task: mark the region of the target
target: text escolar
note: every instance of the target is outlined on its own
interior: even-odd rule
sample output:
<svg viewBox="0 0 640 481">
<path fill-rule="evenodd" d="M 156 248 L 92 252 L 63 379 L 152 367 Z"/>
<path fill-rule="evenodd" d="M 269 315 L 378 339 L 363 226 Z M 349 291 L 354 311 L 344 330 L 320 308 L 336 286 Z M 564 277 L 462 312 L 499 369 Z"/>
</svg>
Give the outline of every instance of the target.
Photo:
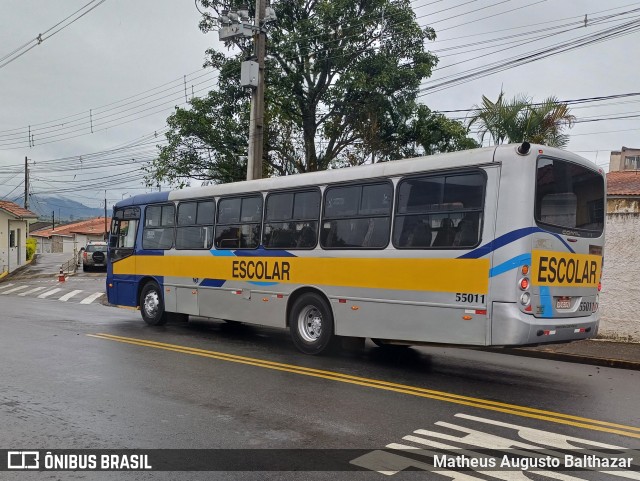
<svg viewBox="0 0 640 481">
<path fill-rule="evenodd" d="M 289 262 L 283 261 L 239 260 L 234 260 L 232 264 L 232 277 L 237 279 L 264 280 L 289 281 L 290 270 L 290 266 Z"/>
</svg>

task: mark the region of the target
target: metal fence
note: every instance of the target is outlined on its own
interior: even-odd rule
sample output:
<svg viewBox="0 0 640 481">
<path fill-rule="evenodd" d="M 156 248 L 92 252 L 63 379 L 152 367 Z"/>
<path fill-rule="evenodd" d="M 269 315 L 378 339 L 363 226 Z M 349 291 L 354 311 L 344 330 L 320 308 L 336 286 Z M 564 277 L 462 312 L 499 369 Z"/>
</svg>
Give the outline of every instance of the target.
<svg viewBox="0 0 640 481">
<path fill-rule="evenodd" d="M 75 254 L 72 258 L 61 265 L 62 272 L 69 273 L 75 272 L 77 268 L 77 262 Z"/>
</svg>

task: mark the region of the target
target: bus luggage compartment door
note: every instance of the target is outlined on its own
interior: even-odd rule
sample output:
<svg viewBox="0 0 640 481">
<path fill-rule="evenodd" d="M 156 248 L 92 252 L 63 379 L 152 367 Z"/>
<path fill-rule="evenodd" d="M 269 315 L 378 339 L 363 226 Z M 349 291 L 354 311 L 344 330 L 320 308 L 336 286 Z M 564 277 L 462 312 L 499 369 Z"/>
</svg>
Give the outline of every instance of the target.
<svg viewBox="0 0 640 481">
<path fill-rule="evenodd" d="M 194 287 L 176 287 L 176 308 L 177 312 L 192 315 L 199 315 L 198 298 L 198 288 Z"/>
</svg>

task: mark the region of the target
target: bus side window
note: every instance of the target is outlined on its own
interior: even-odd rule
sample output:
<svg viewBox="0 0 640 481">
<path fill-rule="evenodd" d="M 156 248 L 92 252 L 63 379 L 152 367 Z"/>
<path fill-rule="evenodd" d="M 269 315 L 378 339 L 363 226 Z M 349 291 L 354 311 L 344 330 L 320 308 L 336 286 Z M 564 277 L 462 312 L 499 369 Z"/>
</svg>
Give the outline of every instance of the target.
<svg viewBox="0 0 640 481">
<path fill-rule="evenodd" d="M 260 243 L 262 219 L 262 194 L 245 197 L 223 198 L 218 201 L 217 223 L 215 229 L 215 246 L 219 249 L 256 249 Z"/>
<path fill-rule="evenodd" d="M 412 247 L 428 247 L 431 245 L 432 237 L 432 231 L 431 227 L 423 222 L 420 222 L 414 226 L 411 233 L 409 235 L 408 241 L 408 245 Z"/>
<path fill-rule="evenodd" d="M 437 232 L 436 237 L 433 243 L 433 246 L 445 247 L 448 246 L 453 246 L 455 234 L 456 234 L 455 229 L 453 225 L 453 221 L 449 218 L 442 218 L 440 227 Z"/>
<path fill-rule="evenodd" d="M 396 248 L 428 248 L 473 247 L 479 243 L 480 222 L 484 204 L 484 193 L 486 178 L 480 170 L 447 174 L 436 174 L 408 177 L 399 181 L 397 189 L 397 199 L 393 237 L 393 243 Z M 435 239 L 431 239 L 435 232 Z"/>
<path fill-rule="evenodd" d="M 323 222 L 323 228 L 321 234 L 321 245 L 325 248 L 343 248 L 350 249 L 369 248 L 382 249 L 388 246 L 391 221 L 391 207 L 393 195 L 393 187 L 390 182 L 377 182 L 372 183 L 330 186 L 325 191 Z"/>
<path fill-rule="evenodd" d="M 474 246 L 478 241 L 479 226 L 480 222 L 479 215 L 473 212 L 465 215 L 458 225 L 454 240 L 454 246 Z"/>
<path fill-rule="evenodd" d="M 265 234 L 263 240 L 264 247 L 268 249 L 311 249 L 315 247 L 316 243 L 320 205 L 320 194 L 318 190 L 304 190 L 306 191 L 268 193 L 266 202 L 264 230 Z"/>
</svg>

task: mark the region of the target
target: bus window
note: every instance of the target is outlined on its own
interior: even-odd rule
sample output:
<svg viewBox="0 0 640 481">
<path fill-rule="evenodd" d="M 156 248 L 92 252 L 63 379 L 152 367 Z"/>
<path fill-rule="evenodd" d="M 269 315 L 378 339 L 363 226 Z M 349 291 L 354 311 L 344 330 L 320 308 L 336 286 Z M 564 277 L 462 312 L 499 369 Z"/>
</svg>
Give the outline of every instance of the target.
<svg viewBox="0 0 640 481">
<path fill-rule="evenodd" d="M 332 187 L 328 187 L 325 193 L 323 221 L 321 235 L 321 246 L 326 249 L 383 248 L 387 246 L 389 239 L 393 185 L 387 181 L 369 184 Z"/>
<path fill-rule="evenodd" d="M 546 158 L 539 158 L 537 166 L 535 212 L 535 218 L 537 222 L 552 230 L 578 229 L 600 235 L 604 226 L 604 179 L 598 173 L 572 162 Z"/>
<path fill-rule="evenodd" d="M 178 207 L 176 238 L 176 249 L 210 249 L 213 241 L 213 231 L 215 204 L 213 201 L 199 201 L 195 202 L 181 202 Z"/>
<path fill-rule="evenodd" d="M 163 250 L 170 249 L 173 245 L 174 237 L 175 207 L 172 203 L 166 205 L 148 206 L 145 211 L 145 219 L 143 233 L 143 249 L 159 249 Z"/>
<path fill-rule="evenodd" d="M 301 192 L 275 193 L 267 195 L 266 206 L 263 244 L 265 248 L 308 249 L 314 248 L 316 244 L 320 206 L 320 191 L 305 191 Z"/>
<path fill-rule="evenodd" d="M 218 201 L 218 219 L 215 230 L 215 247 L 221 249 L 234 249 L 249 248 L 254 249 L 259 246 L 261 230 L 262 212 L 262 195 L 249 197 L 225 198 Z"/>
<path fill-rule="evenodd" d="M 480 172 L 424 176 L 403 179 L 398 186 L 398 198 L 393 237 L 393 245 L 398 249 L 412 248 L 416 249 L 458 247 L 475 247 L 479 242 L 485 184 L 485 176 Z"/>
<path fill-rule="evenodd" d="M 134 250 L 140 213 L 139 208 L 129 208 L 121 210 L 117 210 L 112 219 L 109 243 L 109 259 L 113 262 L 133 254 Z"/>
</svg>

